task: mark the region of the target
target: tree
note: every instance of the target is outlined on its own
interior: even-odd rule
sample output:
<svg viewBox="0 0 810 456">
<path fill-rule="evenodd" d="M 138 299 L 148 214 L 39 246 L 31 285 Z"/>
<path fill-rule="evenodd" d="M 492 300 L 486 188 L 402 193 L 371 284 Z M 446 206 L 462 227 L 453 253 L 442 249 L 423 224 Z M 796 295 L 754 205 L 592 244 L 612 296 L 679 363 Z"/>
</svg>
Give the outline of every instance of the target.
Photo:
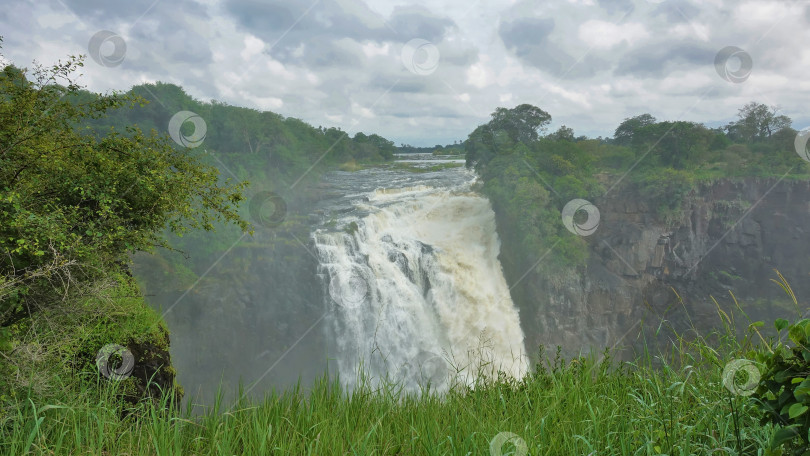
<svg viewBox="0 0 810 456">
<path fill-rule="evenodd" d="M 727 125 L 726 128 L 732 138 L 740 142 L 755 142 L 765 140 L 771 138 L 773 134 L 781 130 L 791 127 L 792 121 L 788 116 L 778 114 L 779 108 L 774 106 L 772 107 L 756 102 L 750 102 L 738 110 L 738 120 Z"/>
<path fill-rule="evenodd" d="M 492 118 L 488 125 L 494 131 L 504 130 L 514 142 L 529 142 L 536 141 L 539 137 L 539 131 L 543 130 L 551 121 L 551 115 L 539 108 L 528 104 L 522 104 L 512 109 L 498 108 L 491 114 Z"/>
<path fill-rule="evenodd" d="M 164 227 L 181 234 L 191 228 L 213 229 L 214 221 L 234 222 L 245 232 L 250 226 L 237 215 L 236 207 L 243 199 L 242 191 L 247 183 L 221 182 L 217 169 L 202 164 L 197 155 L 175 146 L 166 135 L 145 135 L 138 128 L 130 127 L 123 131 L 111 129 L 102 137 L 88 127 L 77 127 L 87 120 L 101 117 L 108 109 L 144 103 L 144 99 L 116 94 L 92 97 L 84 103 L 74 103 L 83 97 L 80 87 L 72 80 L 72 74 L 83 64 L 80 58 L 71 57 L 66 63 L 60 62 L 48 69 L 37 66 L 29 80 L 28 71 L 6 67 L 0 76 L 0 328 L 22 320 L 44 308 L 64 302 L 76 291 L 108 275 L 126 273 L 129 253 L 168 245 L 162 235 Z"/>
<path fill-rule="evenodd" d="M 368 141 L 376 147 L 378 153 L 383 159 L 388 160 L 392 159 L 396 149 L 394 145 L 393 141 L 388 140 L 376 134 L 372 134 L 368 136 Z"/>
<path fill-rule="evenodd" d="M 662 164 L 681 169 L 685 167 L 688 161 L 696 156 L 700 152 L 707 150 L 713 136 L 712 132 L 703 125 L 691 122 L 681 121 L 670 122 L 666 121 L 642 127 L 635 131 L 633 135 L 633 146 L 639 152 L 653 148 L 654 153 L 660 158 Z"/>
<path fill-rule="evenodd" d="M 616 144 L 621 145 L 628 146 L 633 143 L 633 139 L 636 132 L 641 128 L 652 125 L 656 123 L 656 118 L 649 114 L 645 113 L 634 117 L 624 119 L 624 121 L 615 129 L 614 138 Z"/>
<path fill-rule="evenodd" d="M 512 109 L 498 108 L 491 114 L 491 119 L 487 124 L 481 125 L 472 132 L 464 143 L 464 147 L 466 154 L 466 162 L 468 167 L 474 166 L 478 169 L 487 163 L 497 154 L 510 154 L 516 143 L 531 143 L 539 140 L 539 134 L 551 121 L 551 115 L 539 108 L 528 104 L 522 104 Z"/>
<path fill-rule="evenodd" d="M 573 129 L 570 128 L 564 125 L 562 125 L 557 131 L 549 135 L 549 139 L 557 141 L 569 141 L 573 142 L 575 138 Z"/>
<path fill-rule="evenodd" d="M 495 155 L 495 146 L 493 136 L 491 131 L 487 125 L 480 125 L 468 137 L 467 141 L 464 144 L 466 163 L 466 167 L 475 167 L 478 171 L 491 160 Z"/>
</svg>

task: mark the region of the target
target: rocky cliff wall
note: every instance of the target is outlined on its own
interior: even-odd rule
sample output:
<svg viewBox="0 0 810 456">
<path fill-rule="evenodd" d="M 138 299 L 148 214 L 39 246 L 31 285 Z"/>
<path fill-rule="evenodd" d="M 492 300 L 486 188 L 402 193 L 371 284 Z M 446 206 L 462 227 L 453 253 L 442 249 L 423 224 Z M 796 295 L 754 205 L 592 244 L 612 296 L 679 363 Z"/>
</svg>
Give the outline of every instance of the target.
<svg viewBox="0 0 810 456">
<path fill-rule="evenodd" d="M 805 230 L 810 226 L 810 182 L 772 179 L 746 179 L 737 181 L 723 180 L 698 186 L 682 201 L 680 216 L 667 222 L 658 216 L 653 203 L 630 187 L 615 191 L 600 200 L 593 201 L 600 211 L 600 224 L 595 233 L 587 237 L 590 253 L 587 265 L 577 270 L 547 272 L 531 271 L 512 291 L 526 336 L 527 349 L 534 353 L 541 344 L 550 347 L 560 345 L 568 357 L 589 350 L 601 351 L 608 347 L 641 349 L 643 328 L 649 346 L 662 347 L 671 331 L 655 332 L 660 328 L 671 328 L 683 335 L 692 327 L 703 335 L 722 325 L 714 297 L 722 310 L 736 316 L 738 325 L 749 324 L 732 300 L 731 291 L 752 321 L 763 320 L 769 328 L 777 317 L 795 318 L 797 312 L 784 291 L 774 282 L 776 268 L 784 275 L 795 292 L 803 312 L 810 297 L 810 244 Z M 504 263 L 508 281 L 515 284 L 525 272 Z M 625 350 L 624 357 L 632 356 L 632 350 Z"/>
</svg>

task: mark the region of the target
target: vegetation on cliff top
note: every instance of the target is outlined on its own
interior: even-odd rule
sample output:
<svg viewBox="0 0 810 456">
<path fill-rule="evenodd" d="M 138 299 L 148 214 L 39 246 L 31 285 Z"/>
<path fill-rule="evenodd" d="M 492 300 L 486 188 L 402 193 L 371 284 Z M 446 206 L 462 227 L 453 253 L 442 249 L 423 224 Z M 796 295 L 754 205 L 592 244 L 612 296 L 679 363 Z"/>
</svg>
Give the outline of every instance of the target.
<svg viewBox="0 0 810 456">
<path fill-rule="evenodd" d="M 524 270 L 542 256 L 545 260 L 536 267 L 551 270 L 561 267 L 582 265 L 589 252 L 584 239 L 568 232 L 560 220 L 561 209 L 572 199 L 583 198 L 597 205 L 599 200 L 617 187 L 626 186 L 649 202 L 662 220 L 678 219 L 681 200 L 700 183 L 715 179 L 752 176 L 809 178 L 807 165 L 795 151 L 794 142 L 797 132 L 791 128 L 791 120 L 774 109 L 752 101 L 739 110 L 738 119 L 723 128 L 711 129 L 699 123 L 680 121 L 659 121 L 648 113 L 626 119 L 617 127 L 613 139 L 576 137 L 571 129 L 563 126 L 555 132 L 542 135 L 551 120 L 551 115 L 539 108 L 524 104 L 511 109 L 497 108 L 489 122 L 476 128 L 465 141 L 467 166 L 475 168 L 483 180 L 482 190 L 491 199 L 499 221 L 499 233 L 504 244 L 502 256 L 518 264 L 517 269 Z"/>
</svg>

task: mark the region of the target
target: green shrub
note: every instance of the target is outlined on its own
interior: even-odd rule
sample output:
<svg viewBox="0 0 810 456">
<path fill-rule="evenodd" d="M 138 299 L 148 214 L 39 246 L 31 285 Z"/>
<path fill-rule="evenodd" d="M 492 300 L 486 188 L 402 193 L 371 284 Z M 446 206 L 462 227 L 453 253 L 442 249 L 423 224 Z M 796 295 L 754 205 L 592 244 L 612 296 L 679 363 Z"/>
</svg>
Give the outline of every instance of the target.
<svg viewBox="0 0 810 456">
<path fill-rule="evenodd" d="M 810 454 L 810 439 L 808 435 L 810 431 L 810 369 L 810 319 L 802 319 L 791 325 L 785 320 L 780 319 L 775 322 L 776 329 L 781 333 L 786 329 L 789 340 L 795 344 L 792 348 L 780 342 L 773 349 L 756 353 L 756 360 L 764 366 L 764 373 L 754 396 L 764 412 L 762 424 L 770 422 L 780 427 L 774 434 L 770 449 L 775 450 L 786 444 L 790 446 L 793 455 L 801 455 Z"/>
</svg>

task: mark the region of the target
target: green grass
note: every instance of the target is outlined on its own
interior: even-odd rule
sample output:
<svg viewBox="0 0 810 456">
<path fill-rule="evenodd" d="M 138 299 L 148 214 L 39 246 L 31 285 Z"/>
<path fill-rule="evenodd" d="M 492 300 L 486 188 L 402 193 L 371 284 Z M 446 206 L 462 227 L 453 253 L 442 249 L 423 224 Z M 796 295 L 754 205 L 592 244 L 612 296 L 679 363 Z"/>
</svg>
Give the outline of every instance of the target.
<svg viewBox="0 0 810 456">
<path fill-rule="evenodd" d="M 368 383 L 348 393 L 335 380 L 321 379 L 306 392 L 301 386 L 257 400 L 244 398 L 231 406 L 219 402 L 198 417 L 186 411 L 168 410 L 148 402 L 129 410 L 125 418 L 119 416 L 114 387 L 109 383 L 100 399 L 89 388 L 61 403 L 46 404 L 25 400 L 0 421 L 0 454 L 185 455 L 330 455 L 525 454 L 506 442 L 500 452 L 489 450 L 494 438 L 512 433 L 524 441 L 530 455 L 618 455 L 755 454 L 766 445 L 773 429 L 757 425 L 757 413 L 750 399 L 732 396 L 721 384 L 722 367 L 731 357 L 721 359 L 702 341 L 664 356 L 631 363 L 617 363 L 592 357 L 565 362 L 559 359 L 547 362 L 521 381 L 507 380 L 483 382 L 468 390 L 455 390 L 440 398 L 436 394 L 401 395 L 394 384 L 372 389 Z M 724 352 L 740 352 L 739 345 Z"/>
</svg>

